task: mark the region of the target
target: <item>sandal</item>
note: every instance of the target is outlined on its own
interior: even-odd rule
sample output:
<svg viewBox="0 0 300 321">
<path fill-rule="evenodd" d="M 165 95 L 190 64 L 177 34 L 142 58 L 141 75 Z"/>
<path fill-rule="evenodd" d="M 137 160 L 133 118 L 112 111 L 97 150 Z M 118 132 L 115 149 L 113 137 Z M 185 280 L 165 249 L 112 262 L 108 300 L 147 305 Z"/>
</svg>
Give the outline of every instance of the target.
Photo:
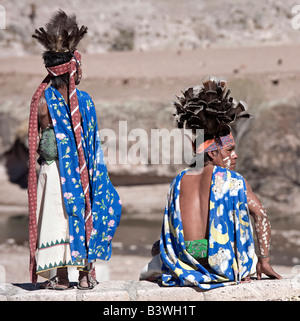
<svg viewBox="0 0 300 321">
<path fill-rule="evenodd" d="M 97 280 L 96 280 L 92 277 L 90 273 L 85 272 L 81 273 L 80 271 L 78 282 L 77 288 L 81 290 L 85 290 L 92 289 L 98 284 Z M 82 287 L 81 282 L 83 282 L 87 284 L 87 286 L 83 286 Z"/>
<path fill-rule="evenodd" d="M 61 290 L 65 290 L 70 288 L 70 285 L 60 284 L 59 281 L 60 281 L 58 277 L 56 276 L 55 276 L 49 280 L 42 283 L 39 288 L 42 289 L 46 289 Z"/>
</svg>

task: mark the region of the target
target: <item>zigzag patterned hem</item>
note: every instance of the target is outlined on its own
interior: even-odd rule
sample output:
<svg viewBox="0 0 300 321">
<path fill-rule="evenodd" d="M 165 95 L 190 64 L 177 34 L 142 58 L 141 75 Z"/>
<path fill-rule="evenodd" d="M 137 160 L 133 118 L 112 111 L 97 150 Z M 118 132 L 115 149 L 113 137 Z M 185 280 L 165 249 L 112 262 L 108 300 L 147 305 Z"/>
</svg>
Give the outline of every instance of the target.
<svg viewBox="0 0 300 321">
<path fill-rule="evenodd" d="M 85 266 L 85 264 L 77 261 L 73 262 L 71 260 L 67 262 L 64 262 L 60 261 L 59 263 L 55 262 L 53 264 L 51 263 L 48 265 L 44 265 L 46 266 L 42 267 L 39 265 L 36 272 L 38 274 L 54 269 L 62 267 L 74 267 L 74 266 L 78 268 L 84 268 Z M 41 276 L 43 276 L 42 274 Z"/>
</svg>

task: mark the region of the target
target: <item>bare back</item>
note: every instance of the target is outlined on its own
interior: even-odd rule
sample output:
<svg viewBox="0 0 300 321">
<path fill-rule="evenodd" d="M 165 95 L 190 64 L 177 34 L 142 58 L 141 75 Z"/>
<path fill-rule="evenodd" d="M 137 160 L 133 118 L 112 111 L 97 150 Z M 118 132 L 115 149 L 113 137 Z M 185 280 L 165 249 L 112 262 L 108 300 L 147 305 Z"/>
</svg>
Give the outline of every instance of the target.
<svg viewBox="0 0 300 321">
<path fill-rule="evenodd" d="M 206 165 L 201 173 L 189 172 L 185 173 L 181 180 L 179 201 L 185 241 L 199 240 L 204 238 L 208 239 L 208 230 L 209 210 L 210 190 L 213 167 L 212 165 Z"/>
</svg>

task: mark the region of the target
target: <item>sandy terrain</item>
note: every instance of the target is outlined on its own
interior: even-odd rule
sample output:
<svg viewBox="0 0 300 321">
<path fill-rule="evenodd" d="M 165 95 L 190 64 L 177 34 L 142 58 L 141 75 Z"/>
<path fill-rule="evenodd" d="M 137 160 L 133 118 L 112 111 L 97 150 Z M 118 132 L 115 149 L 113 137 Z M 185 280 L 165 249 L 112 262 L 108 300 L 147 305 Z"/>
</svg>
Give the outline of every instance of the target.
<svg viewBox="0 0 300 321">
<path fill-rule="evenodd" d="M 266 95 L 265 100 L 281 98 L 289 98 L 295 90 L 300 69 L 299 60 L 300 45 L 291 45 L 217 49 L 200 49 L 191 51 L 137 52 L 127 52 L 92 55 L 83 55 L 83 80 L 79 88 L 87 89 L 95 100 L 105 101 L 150 100 L 168 102 L 174 99 L 174 95 L 179 93 L 184 87 L 196 84 L 204 77 L 208 75 L 215 75 L 224 76 L 229 79 L 252 78 L 262 86 Z M 40 56 L 5 58 L 0 59 L 1 72 L 6 80 L 2 77 L 1 82 L 1 97 L 10 97 L 16 91 L 30 96 L 45 74 L 45 70 Z M 20 82 L 20 86 L 10 87 L 10 83 L 15 74 L 19 75 L 16 85 Z M 275 78 L 279 80 L 277 86 L 271 81 Z"/>
</svg>

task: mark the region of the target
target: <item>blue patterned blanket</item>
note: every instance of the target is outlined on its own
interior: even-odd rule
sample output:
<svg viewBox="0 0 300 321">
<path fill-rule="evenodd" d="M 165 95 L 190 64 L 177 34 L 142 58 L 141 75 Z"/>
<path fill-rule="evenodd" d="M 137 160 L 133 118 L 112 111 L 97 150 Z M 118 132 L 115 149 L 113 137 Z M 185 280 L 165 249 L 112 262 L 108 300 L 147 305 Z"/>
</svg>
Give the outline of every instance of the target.
<svg viewBox="0 0 300 321">
<path fill-rule="evenodd" d="M 255 255 L 254 244 L 251 224 L 248 213 L 246 190 L 245 181 L 241 175 L 233 171 L 227 170 L 221 167 L 215 166 L 213 171 L 211 185 L 210 198 L 208 256 L 209 271 L 191 256 L 186 250 L 184 243 L 184 236 L 179 203 L 180 183 L 183 176 L 187 170 L 182 171 L 173 181 L 170 187 L 167 202 L 165 209 L 164 218 L 160 242 L 160 256 L 162 263 L 162 272 L 161 281 L 164 286 L 197 286 L 203 289 L 209 289 L 232 284 L 238 284 L 242 279 L 250 274 L 252 268 Z"/>
<path fill-rule="evenodd" d="M 120 221 L 121 213 L 121 200 L 110 180 L 105 163 L 104 157 L 98 130 L 97 118 L 95 108 L 92 100 L 87 93 L 76 89 L 77 93 L 80 111 L 82 118 L 82 142 L 89 174 L 90 195 L 93 223 L 93 228 L 89 243 L 88 245 L 85 238 L 85 220 L 84 216 L 85 208 L 85 203 L 82 186 L 80 181 L 79 164 L 75 139 L 71 122 L 70 110 L 64 99 L 58 90 L 51 86 L 45 91 L 45 95 L 54 128 L 58 150 L 60 175 L 64 203 L 69 220 L 69 236 L 71 255 L 73 261 L 87 258 L 90 263 L 96 259 L 108 260 L 111 255 L 111 242 Z"/>
</svg>

